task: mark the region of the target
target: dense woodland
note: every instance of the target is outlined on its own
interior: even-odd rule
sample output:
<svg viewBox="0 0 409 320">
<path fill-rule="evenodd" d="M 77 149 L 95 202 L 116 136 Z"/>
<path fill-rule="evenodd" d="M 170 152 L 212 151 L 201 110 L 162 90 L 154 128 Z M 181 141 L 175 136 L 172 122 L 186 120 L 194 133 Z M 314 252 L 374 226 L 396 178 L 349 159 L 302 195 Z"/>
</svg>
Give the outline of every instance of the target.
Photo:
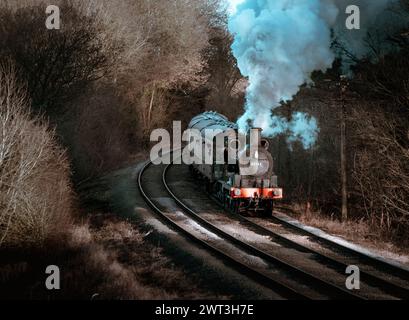
<svg viewBox="0 0 409 320">
<path fill-rule="evenodd" d="M 131 164 L 134 154 L 148 151 L 150 132 L 156 128 L 169 128 L 172 120 L 182 120 L 185 124 L 195 115 L 206 110 L 220 111 L 233 120 L 242 114 L 245 101 L 246 80 L 241 75 L 230 49 L 232 38 L 226 27 L 226 13 L 220 9 L 219 1 L 185 0 L 59 1 L 63 22 L 62 29 L 54 32 L 44 29 L 45 5 L 40 1 L 1 0 L 0 8 L 0 210 L 0 246 L 41 245 L 56 234 L 55 225 L 63 223 L 69 227 L 78 217 L 81 205 L 74 191 L 85 181 Z M 315 86 L 303 88 L 293 101 L 282 106 L 279 112 L 285 116 L 297 110 L 309 112 L 318 119 L 320 128 L 319 141 L 315 147 L 307 151 L 296 144 L 289 148 L 284 137 L 275 137 L 272 147 L 276 172 L 286 193 L 286 201 L 291 204 L 311 204 L 312 210 L 340 220 L 340 122 L 343 102 L 346 110 L 349 218 L 354 221 L 363 219 L 386 237 L 400 242 L 409 240 L 409 30 L 390 35 L 389 39 L 400 47 L 399 51 L 389 55 L 359 61 L 355 66 L 346 92 L 342 95 L 339 80 L 342 72 L 338 61 L 327 73 L 314 73 Z"/>
</svg>

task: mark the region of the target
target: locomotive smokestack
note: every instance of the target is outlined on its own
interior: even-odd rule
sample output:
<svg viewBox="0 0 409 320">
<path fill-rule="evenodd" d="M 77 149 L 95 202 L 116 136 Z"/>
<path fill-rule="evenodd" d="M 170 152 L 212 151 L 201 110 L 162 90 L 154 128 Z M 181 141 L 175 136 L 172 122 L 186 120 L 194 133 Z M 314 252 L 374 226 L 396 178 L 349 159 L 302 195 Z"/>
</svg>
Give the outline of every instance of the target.
<svg viewBox="0 0 409 320">
<path fill-rule="evenodd" d="M 251 134 L 253 135 L 253 139 L 256 138 L 257 138 L 257 145 L 260 145 L 262 140 L 262 135 L 263 129 L 261 128 L 252 128 L 253 132 Z"/>
</svg>

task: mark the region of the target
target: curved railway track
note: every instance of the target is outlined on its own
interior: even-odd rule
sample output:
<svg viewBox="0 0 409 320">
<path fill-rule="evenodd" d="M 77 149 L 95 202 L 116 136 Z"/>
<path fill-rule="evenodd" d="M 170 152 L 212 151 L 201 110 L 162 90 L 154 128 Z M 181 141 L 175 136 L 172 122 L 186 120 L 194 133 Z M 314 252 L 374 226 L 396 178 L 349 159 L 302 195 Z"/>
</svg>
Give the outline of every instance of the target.
<svg viewBox="0 0 409 320">
<path fill-rule="evenodd" d="M 174 229 L 211 252 L 230 265 L 231 265 L 241 272 L 255 281 L 269 288 L 277 291 L 284 296 L 289 299 L 305 300 L 309 298 L 301 294 L 284 284 L 274 279 L 269 276 L 258 271 L 243 263 L 234 257 L 222 251 L 218 248 L 196 236 L 180 225 L 172 219 L 153 201 L 151 196 L 145 191 L 142 180 L 144 174 L 153 163 L 149 162 L 140 170 L 138 177 L 138 187 L 143 198 L 155 213 L 166 223 Z"/>
<path fill-rule="evenodd" d="M 293 223 L 289 222 L 282 218 L 274 216 L 265 219 L 279 224 L 285 228 L 311 238 L 316 242 L 322 244 L 331 249 L 334 248 L 343 253 L 351 256 L 366 264 L 374 267 L 383 273 L 388 272 L 405 281 L 409 281 L 409 271 L 388 262 L 364 254 L 358 251 L 320 236 L 302 228 Z M 226 210 L 231 217 L 238 220 L 248 226 L 270 237 L 280 244 L 301 252 L 306 252 L 314 255 L 317 260 L 331 267 L 338 272 L 344 272 L 349 265 L 344 262 L 292 240 L 271 229 L 261 225 L 244 216 L 233 214 Z M 387 280 L 369 271 L 361 270 L 360 274 L 363 281 L 395 297 L 402 299 L 409 300 L 409 288 L 392 281 Z M 276 207 L 280 210 L 295 213 L 294 211 L 284 207 Z M 215 197 L 211 196 L 215 202 L 225 209 L 220 201 Z"/>
<path fill-rule="evenodd" d="M 318 292 L 318 296 L 324 299 L 351 299 L 358 300 L 365 299 L 352 292 L 328 282 L 293 265 L 236 238 L 200 217 L 197 213 L 181 201 L 172 191 L 167 182 L 167 174 L 170 166 L 165 167 L 163 170 L 161 183 L 177 206 L 181 208 L 188 218 L 218 237 L 224 242 L 228 243 L 234 247 L 235 254 L 230 252 L 224 248 L 216 245 L 211 241 L 202 238 L 192 232 L 173 216 L 167 213 L 155 200 L 155 195 L 151 195 L 145 190 L 143 178 L 147 171 L 153 166 L 149 161 L 141 170 L 138 177 L 138 186 L 144 199 L 160 218 L 174 229 L 203 247 L 210 251 L 224 261 L 255 281 L 272 290 L 281 294 L 288 299 L 313 299 L 314 295 L 311 296 L 305 293 L 305 287 L 309 288 L 313 291 Z M 264 269 L 257 268 L 249 264 L 242 261 L 239 257 L 244 255 L 256 257 L 268 264 L 268 268 Z M 304 288 L 304 290 L 300 290 L 294 283 L 290 285 L 273 274 L 269 273 L 269 269 L 278 270 L 285 273 L 287 277 L 291 278 L 298 284 Z"/>
<path fill-rule="evenodd" d="M 314 256 L 314 259 L 327 266 L 340 274 L 344 274 L 349 264 L 306 246 L 289 239 L 277 232 L 256 223 L 240 215 L 230 215 L 255 230 L 272 238 L 276 242 L 286 247 L 302 252 L 306 252 Z M 314 282 L 314 276 L 305 272 L 258 249 L 248 244 L 243 242 L 223 231 L 218 227 L 204 219 L 182 201 L 178 198 L 166 182 L 166 175 L 171 165 L 165 169 L 163 176 L 163 182 L 168 192 L 171 196 L 186 213 L 196 221 L 210 230 L 218 233 L 228 240 L 273 263 L 277 263 L 282 266 L 291 270 L 296 273 L 300 274 L 300 271 L 304 273 L 303 277 L 308 279 L 309 281 Z M 400 284 L 386 279 L 388 275 L 382 277 L 369 271 L 360 269 L 360 273 L 362 282 L 379 289 L 383 292 L 393 297 L 400 299 L 409 299 L 409 288 Z M 375 264 L 382 272 L 394 270 L 400 271 L 392 274 L 402 276 L 406 271 L 388 263 L 372 258 L 353 250 L 354 256 L 358 256 L 368 264 Z M 277 218 L 282 225 L 314 238 L 319 238 L 319 237 L 284 220 Z M 339 247 L 340 245 L 326 239 L 323 239 L 327 246 Z M 324 284 L 319 284 L 325 289 L 332 285 L 324 281 Z M 401 278 L 406 280 L 406 277 Z"/>
<path fill-rule="evenodd" d="M 268 235 L 277 241 L 283 244 L 300 251 L 307 252 L 315 256 L 316 259 L 340 272 L 344 272 L 348 266 L 346 263 L 331 257 L 330 256 L 291 240 L 272 230 L 250 220 L 245 217 L 239 216 L 239 219 L 248 225 Z M 396 283 L 387 280 L 365 270 L 360 270 L 361 280 L 373 286 L 381 289 L 387 293 L 398 298 L 405 299 L 409 299 L 409 289 Z M 371 259 L 366 259 L 367 263 L 371 262 Z M 329 241 L 327 245 L 333 245 Z M 369 258 L 363 255 L 362 254 L 361 259 L 362 257 Z"/>
<path fill-rule="evenodd" d="M 312 254 L 315 259 L 341 273 L 350 265 L 344 262 L 292 240 L 271 229 L 261 225 L 241 215 L 237 215 L 233 217 L 251 228 L 256 230 L 270 237 L 280 244 L 298 251 Z M 375 265 L 382 272 L 393 272 L 393 274 L 407 281 L 406 270 L 400 268 L 398 274 L 392 271 L 399 267 L 394 266 L 382 261 L 369 257 L 355 250 L 350 249 L 339 244 L 318 236 L 277 217 L 274 217 L 268 220 L 280 223 L 282 226 L 312 238 L 318 242 L 323 243 L 328 247 L 334 246 L 343 252 L 348 253 L 370 265 Z M 387 280 L 369 271 L 360 270 L 361 280 L 375 287 L 382 289 L 384 292 L 401 299 L 409 300 L 409 288 Z M 213 199 L 218 202 L 218 199 Z"/>
<path fill-rule="evenodd" d="M 382 260 L 378 258 L 372 257 L 365 254 L 352 248 L 348 247 L 321 236 L 311 231 L 304 229 L 297 225 L 277 216 L 274 216 L 268 219 L 277 224 L 278 223 L 286 228 L 304 235 L 309 237 L 318 242 L 327 246 L 331 246 L 344 253 L 354 257 L 363 262 L 374 266 L 380 270 L 389 272 L 403 280 L 409 281 L 409 270 L 400 267 L 387 261 Z M 280 210 L 285 211 L 292 213 L 295 213 L 295 211 L 284 207 L 275 207 Z M 406 296 L 409 300 L 409 289 L 405 288 Z"/>
</svg>

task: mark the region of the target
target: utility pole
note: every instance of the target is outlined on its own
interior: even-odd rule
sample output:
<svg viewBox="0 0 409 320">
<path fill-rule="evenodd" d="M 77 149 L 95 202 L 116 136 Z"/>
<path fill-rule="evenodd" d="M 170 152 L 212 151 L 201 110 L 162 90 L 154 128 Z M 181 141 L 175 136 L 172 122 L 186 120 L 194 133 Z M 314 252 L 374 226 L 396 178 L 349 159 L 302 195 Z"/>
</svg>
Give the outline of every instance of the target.
<svg viewBox="0 0 409 320">
<path fill-rule="evenodd" d="M 341 174 L 342 196 L 342 220 L 343 222 L 347 221 L 348 217 L 348 185 L 347 176 L 347 141 L 346 132 L 347 134 L 346 125 L 346 93 L 349 85 L 347 77 L 343 75 L 340 80 L 341 94 Z"/>
</svg>

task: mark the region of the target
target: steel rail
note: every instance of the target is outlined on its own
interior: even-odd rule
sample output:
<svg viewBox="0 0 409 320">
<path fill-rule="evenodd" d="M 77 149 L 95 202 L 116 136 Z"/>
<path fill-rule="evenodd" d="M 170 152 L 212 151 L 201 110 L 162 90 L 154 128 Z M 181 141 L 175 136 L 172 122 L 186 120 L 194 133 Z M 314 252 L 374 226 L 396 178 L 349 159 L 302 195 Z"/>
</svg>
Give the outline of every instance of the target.
<svg viewBox="0 0 409 320">
<path fill-rule="evenodd" d="M 340 251 L 356 258 L 360 260 L 369 265 L 374 266 L 382 272 L 387 272 L 392 274 L 402 279 L 409 281 L 409 270 L 400 267 L 389 262 L 372 257 L 365 254 L 354 249 L 345 246 L 341 244 L 315 234 L 298 226 L 276 216 L 274 216 L 268 219 L 277 223 L 278 223 L 287 228 L 298 232 L 311 238 L 318 242 L 330 247 L 335 248 Z M 293 213 L 297 213 L 294 210 L 282 207 L 275 207 L 281 210 Z"/>
<path fill-rule="evenodd" d="M 219 236 L 226 239 L 232 243 L 240 247 L 249 253 L 257 256 L 267 261 L 284 269 L 289 273 L 301 279 L 305 284 L 309 284 L 314 288 L 318 287 L 331 297 L 335 295 L 336 298 L 343 299 L 365 300 L 364 298 L 346 289 L 337 286 L 313 275 L 291 264 L 269 254 L 247 243 L 237 239 L 203 218 L 179 199 L 174 193 L 167 183 L 167 174 L 172 164 L 169 164 L 164 170 L 162 179 L 163 183 L 169 194 L 173 199 L 184 211 L 188 215 L 203 227 L 213 232 Z"/>
<path fill-rule="evenodd" d="M 282 295 L 287 299 L 302 300 L 308 300 L 309 298 L 283 283 L 259 271 L 252 268 L 207 242 L 197 237 L 171 219 L 154 203 L 145 190 L 143 186 L 142 179 L 145 172 L 152 164 L 149 160 L 141 169 L 138 175 L 138 187 L 142 196 L 145 201 L 158 216 L 175 230 L 214 254 L 224 261 L 234 267 L 241 273 L 255 281 L 259 284 L 269 289 Z"/>
</svg>

